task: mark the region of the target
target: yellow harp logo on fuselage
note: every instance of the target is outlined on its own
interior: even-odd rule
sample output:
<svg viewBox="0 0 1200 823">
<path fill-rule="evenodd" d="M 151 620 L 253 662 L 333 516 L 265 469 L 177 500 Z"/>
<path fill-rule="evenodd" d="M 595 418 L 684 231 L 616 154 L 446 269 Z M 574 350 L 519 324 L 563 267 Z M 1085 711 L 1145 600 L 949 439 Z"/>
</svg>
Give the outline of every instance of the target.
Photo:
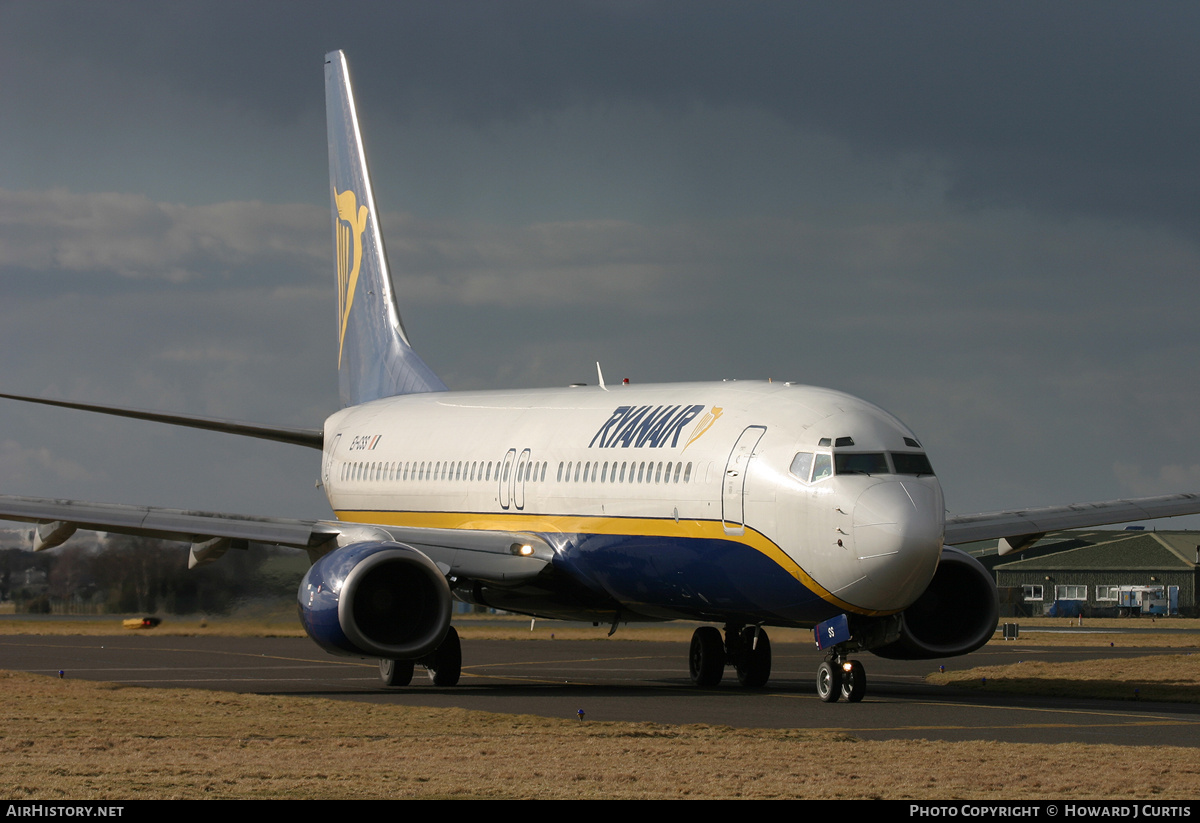
<svg viewBox="0 0 1200 823">
<path fill-rule="evenodd" d="M 360 271 L 363 252 L 363 239 L 369 209 L 364 205 L 358 205 L 355 193 L 351 189 L 338 193 L 335 188 L 334 198 L 337 210 L 336 245 L 338 284 L 339 333 L 339 348 L 338 363 L 340 367 L 346 329 Z"/>
<path fill-rule="evenodd" d="M 696 424 L 692 434 L 685 445 L 683 451 L 706 432 L 710 428 L 723 413 L 723 407 L 712 407 L 710 411 Z"/>
</svg>

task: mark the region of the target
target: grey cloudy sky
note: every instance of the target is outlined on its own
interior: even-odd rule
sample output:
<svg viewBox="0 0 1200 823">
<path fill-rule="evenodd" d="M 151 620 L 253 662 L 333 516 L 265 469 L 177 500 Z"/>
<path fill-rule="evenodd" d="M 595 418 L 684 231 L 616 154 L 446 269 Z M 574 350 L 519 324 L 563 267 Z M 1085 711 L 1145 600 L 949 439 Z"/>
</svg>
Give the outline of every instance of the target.
<svg viewBox="0 0 1200 823">
<path fill-rule="evenodd" d="M 1199 5 L 1176 3 L 948 3 L 462 2 L 62 3 L 0 2 L 0 384 L 5 391 L 315 427 L 336 407 L 334 288 L 323 104 L 323 53 L 339 47 L 348 54 L 402 311 L 417 349 L 453 389 L 592 383 L 597 358 L 609 380 L 791 379 L 852 392 L 893 411 L 925 440 L 955 513 L 1200 489 L 1200 336 L 1194 316 L 1200 290 Z M 0 402 L 0 492 L 287 516 L 327 516 L 312 451 Z"/>
</svg>

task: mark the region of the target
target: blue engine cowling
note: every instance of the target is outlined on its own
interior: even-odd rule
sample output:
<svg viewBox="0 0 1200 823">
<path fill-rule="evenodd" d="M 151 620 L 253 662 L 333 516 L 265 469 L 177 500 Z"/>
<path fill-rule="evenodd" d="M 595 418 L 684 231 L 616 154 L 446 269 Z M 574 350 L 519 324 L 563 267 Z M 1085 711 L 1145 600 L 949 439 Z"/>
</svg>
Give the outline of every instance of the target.
<svg viewBox="0 0 1200 823">
<path fill-rule="evenodd" d="M 311 567 L 299 586 L 298 597 L 300 619 L 310 637 L 325 650 L 340 655 L 402 659 L 417 659 L 435 650 L 448 632 L 451 614 L 451 594 L 444 575 L 427 555 L 411 547 L 392 542 L 365 542 L 348 545 L 325 555 Z"/>
<path fill-rule="evenodd" d="M 997 587 L 990 573 L 977 559 L 954 547 L 945 546 L 934 578 L 917 601 L 902 612 L 899 639 L 885 646 L 869 648 L 874 655 L 892 659 L 926 659 L 963 655 L 982 647 L 994 634 L 998 621 L 999 609 Z"/>
</svg>

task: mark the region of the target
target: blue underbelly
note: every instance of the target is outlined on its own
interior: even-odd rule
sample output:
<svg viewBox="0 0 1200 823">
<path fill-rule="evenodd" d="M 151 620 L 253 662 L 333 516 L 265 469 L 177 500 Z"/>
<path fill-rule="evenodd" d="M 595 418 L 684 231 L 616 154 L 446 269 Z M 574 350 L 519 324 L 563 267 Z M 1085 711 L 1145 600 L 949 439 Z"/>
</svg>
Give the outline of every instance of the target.
<svg viewBox="0 0 1200 823">
<path fill-rule="evenodd" d="M 808 626 L 843 611 L 817 595 L 767 555 L 734 539 L 626 535 L 546 534 L 542 536 L 558 549 L 554 567 L 601 591 L 633 611 L 651 617 L 672 618 L 685 617 L 727 619 L 736 614 L 748 622 L 794 623 Z"/>
</svg>

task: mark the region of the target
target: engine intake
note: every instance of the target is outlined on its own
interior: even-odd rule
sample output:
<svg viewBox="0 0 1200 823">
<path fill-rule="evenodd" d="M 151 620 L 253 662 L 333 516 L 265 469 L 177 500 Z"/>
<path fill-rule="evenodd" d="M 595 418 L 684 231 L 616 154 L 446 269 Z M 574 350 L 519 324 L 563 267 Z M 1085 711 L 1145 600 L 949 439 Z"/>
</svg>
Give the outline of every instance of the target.
<svg viewBox="0 0 1200 823">
<path fill-rule="evenodd" d="M 441 642 L 450 626 L 451 594 L 444 575 L 427 555 L 409 546 L 392 542 L 367 542 L 348 545 L 320 558 L 303 578 L 298 593 L 300 618 L 309 636 L 322 647 L 335 654 L 396 659 L 416 659 L 431 653 Z"/>
<path fill-rule="evenodd" d="M 916 602 L 900 614 L 900 637 L 893 642 L 870 650 L 874 654 L 889 659 L 923 659 L 963 655 L 982 647 L 994 634 L 998 621 L 999 609 L 996 585 L 989 571 L 973 557 L 955 548 L 947 546 L 943 550 L 936 572 L 930 584 Z"/>
</svg>

